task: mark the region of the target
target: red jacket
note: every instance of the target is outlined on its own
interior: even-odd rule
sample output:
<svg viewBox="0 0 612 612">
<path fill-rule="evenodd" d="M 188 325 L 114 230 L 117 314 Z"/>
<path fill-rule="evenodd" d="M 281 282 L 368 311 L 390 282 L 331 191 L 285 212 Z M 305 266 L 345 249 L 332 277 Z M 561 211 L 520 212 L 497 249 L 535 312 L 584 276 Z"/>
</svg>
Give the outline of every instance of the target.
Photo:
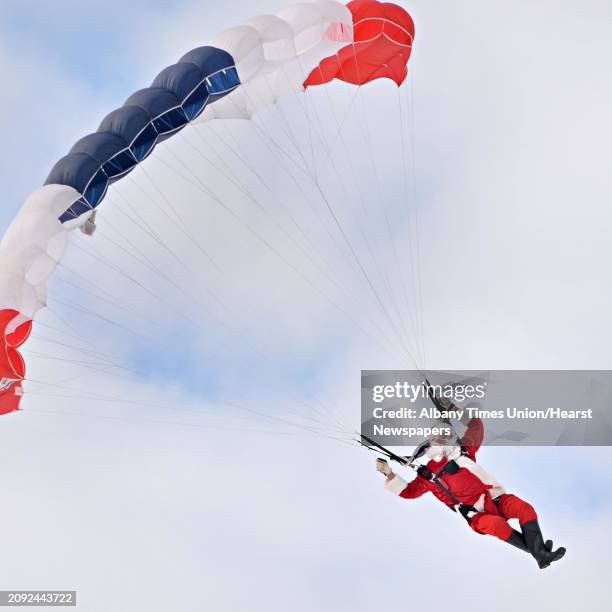
<svg viewBox="0 0 612 612">
<path fill-rule="evenodd" d="M 460 466 L 457 472 L 452 474 L 446 473 L 439 477 L 441 482 L 462 503 L 473 505 L 485 494 L 483 500 L 486 507 L 491 505 L 491 497 L 488 491 L 492 488 L 492 484 L 486 484 L 479 476 L 474 473 L 476 454 L 482 443 L 484 435 L 484 427 L 482 421 L 477 418 L 472 418 L 469 423 L 466 431 L 462 439 L 463 446 L 470 460 L 463 461 L 466 466 Z M 420 476 L 407 484 L 402 481 L 392 484 L 397 476 L 389 482 L 389 488 L 405 499 L 412 499 L 417 498 L 428 492 L 433 493 L 440 501 L 450 506 L 454 505 L 453 500 L 432 482 Z M 427 468 L 437 474 L 449 460 L 445 457 L 438 461 L 430 460 L 427 464 Z M 479 475 L 489 476 L 483 470 Z M 402 483 L 407 485 L 399 491 Z"/>
</svg>

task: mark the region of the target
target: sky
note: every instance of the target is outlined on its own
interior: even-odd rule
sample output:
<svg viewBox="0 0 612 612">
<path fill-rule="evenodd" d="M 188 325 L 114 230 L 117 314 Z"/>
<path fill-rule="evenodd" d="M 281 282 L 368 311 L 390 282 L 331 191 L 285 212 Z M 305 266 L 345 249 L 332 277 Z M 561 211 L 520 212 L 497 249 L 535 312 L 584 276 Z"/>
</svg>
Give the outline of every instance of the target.
<svg viewBox="0 0 612 612">
<path fill-rule="evenodd" d="M 406 366 L 405 357 L 379 350 L 378 329 L 393 333 L 342 244 L 325 238 L 331 227 L 318 217 L 320 198 L 305 177 L 296 185 L 249 126 L 234 124 L 182 135 L 107 196 L 94 240 L 75 235 L 26 355 L 32 392 L 20 413 L 3 418 L 0 447 L 3 520 L 2 588 L 76 589 L 81 610 L 354 610 L 453 603 L 457 609 L 552 610 L 605 605 L 610 596 L 605 543 L 612 534 L 609 448 L 484 448 L 479 460 L 510 489 L 536 505 L 546 536 L 568 547 L 567 559 L 544 573 L 516 550 L 475 534 L 431 498 L 407 504 L 384 492 L 371 454 L 302 429 L 314 416 L 327 433 L 341 413 L 358 426 L 359 369 Z M 320 178 L 390 309 L 401 307 L 400 292 L 386 288 L 381 271 L 397 282 L 411 275 L 384 245 L 381 209 L 395 216 L 397 195 L 407 188 L 418 210 L 422 300 L 409 300 L 420 315 L 429 369 L 610 369 L 609 202 L 610 78 L 612 8 L 605 2 L 514 2 L 511 9 L 496 2 L 415 1 L 403 4 L 415 19 L 417 35 L 408 80 L 399 96 L 410 122 L 408 142 L 399 141 L 397 93 L 385 82 L 365 89 L 346 115 L 346 142 L 339 142 L 333 158 L 349 186 L 342 192 L 329 167 Z M 218 32 L 249 17 L 281 8 L 279 0 L 208 2 L 4 1 L 0 9 L 0 65 L 4 80 L 0 125 L 6 146 L 0 154 L 1 230 L 77 138 L 94 130 L 103 116 L 189 49 L 211 41 Z M 295 121 L 295 135 L 307 139 L 309 126 L 300 120 L 299 101 L 287 100 L 257 120 L 285 145 L 278 113 Z M 97 370 L 58 342 L 113 355 L 122 368 Z M 391 219 L 402 263 L 414 256 L 411 227 L 400 213 Z M 243 167 L 221 142 L 239 142 L 246 160 L 261 170 L 266 186 L 251 172 L 223 175 L 222 163 Z M 176 178 L 177 160 L 240 215 L 237 224 L 196 183 Z M 163 236 L 176 261 L 125 217 L 126 211 Z M 330 90 L 339 118 L 350 106 L 353 92 L 338 85 Z M 260 215 L 235 181 L 237 175 L 252 196 L 269 206 L 277 223 Z M 168 217 L 156 185 L 171 196 L 186 225 Z M 297 278 L 288 262 L 306 272 L 335 304 Z M 328 101 L 321 91 L 308 97 L 311 111 L 325 113 Z M 366 257 L 365 226 L 382 263 Z M 365 126 L 373 131 L 373 158 L 362 144 Z M 280 249 L 281 257 L 263 247 L 254 230 Z M 410 169 L 399 162 L 402 144 L 410 146 Z M 202 243 L 222 270 L 218 274 L 200 250 Z M 315 248 L 291 225 L 293 213 Z M 335 134 L 328 115 L 316 127 Z M 295 410 L 301 428 L 285 426 Z M 133 285 L 135 277 L 157 296 Z M 35 381 L 59 380 L 55 388 Z"/>
</svg>

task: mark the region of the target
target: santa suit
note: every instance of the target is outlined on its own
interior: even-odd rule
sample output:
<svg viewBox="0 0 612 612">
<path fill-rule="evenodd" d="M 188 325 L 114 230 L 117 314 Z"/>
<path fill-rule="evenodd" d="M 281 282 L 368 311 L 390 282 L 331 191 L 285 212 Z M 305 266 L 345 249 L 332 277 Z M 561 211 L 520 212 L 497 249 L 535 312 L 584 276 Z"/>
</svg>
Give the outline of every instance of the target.
<svg viewBox="0 0 612 612">
<path fill-rule="evenodd" d="M 476 454 L 482 443 L 485 427 L 480 419 L 475 418 L 470 420 L 462 441 L 464 454 L 459 446 L 444 447 L 433 446 L 428 449 L 427 454 L 430 459 L 426 467 L 437 475 L 453 459 L 460 469 L 452 473 L 446 472 L 439 476 L 441 484 L 450 491 L 459 502 L 473 506 L 478 512 L 469 521 L 470 526 L 478 533 L 492 535 L 504 540 L 510 538 L 513 529 L 506 520 L 513 518 L 518 519 L 520 524 L 535 520 L 537 516 L 532 506 L 516 496 L 507 493 L 502 485 L 476 462 Z M 415 499 L 430 491 L 441 501 L 452 508 L 456 503 L 433 482 L 419 475 L 409 483 L 396 475 L 384 485 L 389 491 L 405 499 Z"/>
</svg>

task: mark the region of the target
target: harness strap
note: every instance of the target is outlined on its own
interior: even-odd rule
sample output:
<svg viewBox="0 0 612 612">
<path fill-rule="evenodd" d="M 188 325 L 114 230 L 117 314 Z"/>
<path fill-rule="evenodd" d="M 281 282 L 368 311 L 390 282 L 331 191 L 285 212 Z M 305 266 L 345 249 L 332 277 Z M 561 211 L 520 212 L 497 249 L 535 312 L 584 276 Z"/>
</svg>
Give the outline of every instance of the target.
<svg viewBox="0 0 612 612">
<path fill-rule="evenodd" d="M 443 466 L 439 472 L 434 472 L 422 464 L 417 470 L 417 474 L 423 478 L 435 484 L 437 488 L 447 495 L 452 501 L 455 506 L 448 506 L 452 511 L 461 513 L 468 522 L 469 522 L 473 514 L 478 512 L 476 508 L 470 504 L 466 504 L 460 501 L 449 488 L 444 485 L 439 477 L 446 473 L 455 473 L 461 468 L 454 460 L 450 460 Z M 462 447 L 462 455 L 464 450 Z"/>
</svg>

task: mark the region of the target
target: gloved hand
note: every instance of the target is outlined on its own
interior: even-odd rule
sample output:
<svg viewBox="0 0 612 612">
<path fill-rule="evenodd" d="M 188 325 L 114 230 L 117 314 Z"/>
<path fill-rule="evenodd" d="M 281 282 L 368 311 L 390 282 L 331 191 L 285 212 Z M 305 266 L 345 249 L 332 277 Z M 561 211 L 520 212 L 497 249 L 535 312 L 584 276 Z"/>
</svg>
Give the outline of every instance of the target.
<svg viewBox="0 0 612 612">
<path fill-rule="evenodd" d="M 377 458 L 376 461 L 376 470 L 386 476 L 389 476 L 392 472 L 392 470 L 390 466 L 386 460 L 381 458 Z"/>
<path fill-rule="evenodd" d="M 454 507 L 455 511 L 459 513 L 469 522 L 478 512 L 474 507 L 468 504 L 455 504 Z"/>
<path fill-rule="evenodd" d="M 417 470 L 418 475 L 427 480 L 431 481 L 434 477 L 434 473 L 424 465 L 420 465 Z"/>
</svg>

